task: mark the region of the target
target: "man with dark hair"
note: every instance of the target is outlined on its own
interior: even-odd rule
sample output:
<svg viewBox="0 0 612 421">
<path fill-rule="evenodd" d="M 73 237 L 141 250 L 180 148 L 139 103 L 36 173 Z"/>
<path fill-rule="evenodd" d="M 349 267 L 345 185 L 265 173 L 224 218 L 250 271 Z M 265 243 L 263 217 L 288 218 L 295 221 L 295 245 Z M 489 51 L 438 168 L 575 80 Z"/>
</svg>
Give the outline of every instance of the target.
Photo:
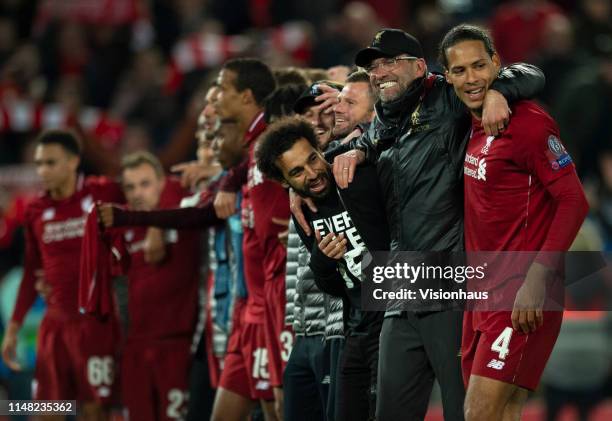
<svg viewBox="0 0 612 421">
<path fill-rule="evenodd" d="M 472 116 L 472 129 L 464 161 L 465 215 L 465 243 L 467 251 L 535 251 L 539 253 L 528 267 L 524 280 L 520 286 L 514 287 L 510 280 L 502 279 L 496 293 L 514 303 L 512 311 L 466 311 L 463 324 L 462 355 L 463 378 L 467 388 L 465 416 L 468 421 L 505 420 L 519 420 L 529 390 L 535 390 L 558 335 L 563 317 L 563 311 L 543 311 L 546 287 L 561 269 L 555 255 L 568 250 L 588 212 L 588 205 L 571 159 L 559 139 L 559 131 L 555 122 L 542 108 L 529 101 L 519 101 L 512 105 L 512 120 L 503 133 L 495 137 L 486 135 L 481 123 L 484 98 L 499 74 L 500 60 L 487 33 L 479 27 L 460 25 L 450 30 L 440 45 L 440 57 L 446 69 L 445 75 L 458 97 L 469 109 Z M 518 259 L 513 265 L 522 265 Z"/>
<path fill-rule="evenodd" d="M 287 118 L 272 125 L 261 139 L 257 152 L 258 165 L 265 175 L 278 180 L 302 196 L 311 198 L 319 209 L 316 213 L 306 210 L 308 222 L 316 232 L 317 242 L 307 235 L 297 226 L 298 234 L 311 253 L 310 266 L 314 274 L 314 279 L 321 290 L 344 299 L 345 348 L 339 370 L 337 420 L 365 420 L 374 418 L 378 356 L 378 340 L 383 313 L 379 312 L 366 312 L 361 309 L 361 285 L 363 278 L 360 263 L 368 249 L 381 250 L 388 246 L 388 229 L 385 220 L 380 191 L 374 165 L 360 167 L 355 182 L 340 194 L 334 184 L 330 166 L 323 157 L 313 129 L 306 121 L 298 118 Z"/>
<path fill-rule="evenodd" d="M 334 115 L 331 106 L 337 102 L 337 95 L 342 89 L 344 85 L 334 82 L 322 80 L 315 82 L 306 90 L 304 90 L 293 106 L 295 113 L 304 116 L 313 127 L 319 144 L 324 151 L 334 138 L 333 130 L 334 126 Z"/>
<path fill-rule="evenodd" d="M 310 250 L 302 242 L 292 220 L 290 221 L 288 235 L 286 283 L 287 293 L 286 321 L 293 326 L 296 339 L 290 358 L 284 373 L 285 419 L 308 420 L 336 419 L 336 398 L 337 370 L 344 342 L 343 313 L 342 299 L 323 293 L 315 282 L 314 276 L 307 264 L 310 258 Z M 342 85 L 327 81 L 319 81 L 304 89 L 293 107 L 297 112 L 305 116 L 316 134 L 316 141 L 323 151 L 332 148 L 340 142 L 331 138 L 334 121 L 332 109 Z"/>
<path fill-rule="evenodd" d="M 215 200 L 215 209 L 218 216 L 224 219 L 236 212 L 236 192 L 242 189 L 241 209 L 242 213 L 244 270 L 248 293 L 248 299 L 241 322 L 233 327 L 232 336 L 236 338 L 237 346 L 227 352 L 211 419 L 243 419 L 247 417 L 255 403 L 259 399 L 268 417 L 274 417 L 273 398 L 277 395 L 279 405 L 282 400 L 282 368 L 288 358 L 292 341 L 292 334 L 284 328 L 284 274 L 286 251 L 278 236 L 283 227 L 275 223 L 274 219 L 289 219 L 289 207 L 287 193 L 280 184 L 264 178 L 256 167 L 253 155 L 257 138 L 266 127 L 263 112 L 264 99 L 274 90 L 274 81 L 271 71 L 264 63 L 254 59 L 237 59 L 226 62 L 218 76 L 219 92 L 217 110 L 222 121 L 234 121 L 247 150 L 248 157 L 231 169 L 220 181 L 220 189 L 225 191 L 217 193 Z M 185 227 L 207 226 L 218 220 L 208 207 L 173 210 L 177 220 L 165 220 L 164 226 Z M 226 209 L 227 202 L 218 207 L 218 198 L 223 193 L 229 196 L 230 210 Z M 225 203 L 227 197 L 219 199 Z M 152 223 L 161 227 L 158 221 Z"/>
<path fill-rule="evenodd" d="M 54 144 L 59 145 L 74 156 L 80 156 L 82 151 L 81 141 L 73 131 L 69 130 L 51 130 L 44 132 L 35 140 L 38 145 L 49 145 Z"/>
<path fill-rule="evenodd" d="M 269 401 L 273 399 L 270 386 L 274 388 L 276 399 L 276 410 L 280 417 L 282 398 L 282 371 L 287 361 L 292 344 L 292 333 L 284 327 L 285 295 L 284 275 L 287 249 L 277 236 L 285 228 L 274 221 L 289 219 L 289 197 L 281 185 L 263 177 L 255 165 L 254 152 L 257 139 L 266 127 L 263 110 L 265 99 L 274 91 L 275 83 L 271 70 L 261 61 L 254 59 L 235 59 L 225 63 L 218 76 L 220 91 L 217 109 L 221 118 L 234 118 L 245 135 L 244 140 L 248 147 L 248 159 L 238 166 L 232 169 L 221 183 L 221 191 L 215 201 L 215 208 L 224 200 L 220 195 L 225 192 L 236 192 L 241 188 L 243 193 L 242 212 L 245 275 L 249 297 L 244 319 L 244 340 L 251 343 L 242 349 L 242 355 L 228 354 L 221 380 L 221 390 L 232 390 L 244 394 L 244 370 L 250 382 L 250 397 Z M 240 408 L 230 400 L 221 399 L 224 395 L 219 393 L 213 416 Z M 220 218 L 226 216 L 228 210 L 221 206 Z M 230 193 L 230 199 L 235 209 L 235 193 Z M 240 396 L 234 392 L 234 399 Z"/>
<path fill-rule="evenodd" d="M 382 29 L 375 36 L 371 44 L 356 55 L 355 62 L 367 72 L 378 99 L 375 105 L 376 115 L 368 130 L 351 144 L 357 148 L 336 157 L 333 172 L 339 188 L 346 188 L 352 180 L 356 164 L 366 161 L 376 164 L 390 228 L 391 250 L 430 251 L 459 251 L 463 250 L 462 219 L 462 163 L 470 120 L 468 111 L 442 77 L 428 73 L 421 45 L 414 37 L 399 29 Z M 418 420 L 424 418 L 435 377 L 440 382 L 445 420 L 463 420 L 463 402 L 465 394 L 458 355 L 461 342 L 461 312 L 449 310 L 418 313 L 405 311 L 387 311 L 380 337 L 380 349 L 377 410 L 377 419 L 384 421 L 406 418 Z M 482 124 L 493 134 L 500 133 L 510 115 L 505 97 L 513 100 L 534 95 L 543 83 L 544 77 L 538 69 L 525 65 L 514 65 L 503 70 L 493 89 L 487 93 Z M 309 227 L 303 222 L 304 231 L 310 231 Z"/>
<path fill-rule="evenodd" d="M 334 138 L 345 138 L 357 127 L 361 125 L 359 133 L 365 130 L 364 124 L 370 123 L 374 115 L 374 104 L 376 101 L 376 96 L 370 84 L 369 77 L 367 73 L 363 71 L 358 71 L 349 75 L 338 97 L 338 103 L 333 108 L 335 118 L 333 132 Z"/>
<path fill-rule="evenodd" d="M 122 202 L 123 198 L 118 185 L 106 179 L 80 176 L 77 172 L 80 160 L 80 143 L 75 134 L 69 131 L 52 130 L 41 134 L 36 141 L 35 158 L 36 167 L 46 192 L 31 203 L 26 211 L 25 220 L 26 254 L 23 277 L 18 294 L 13 316 L 7 327 L 2 345 L 2 358 L 11 369 L 19 370 L 21 366 L 14 360 L 17 343 L 17 333 L 26 314 L 36 298 L 36 272 L 42 270 L 45 282 L 49 287 L 46 313 L 39 330 L 33 399 L 52 400 L 77 400 L 83 420 L 103 420 L 108 416 L 104 407 L 112 402 L 115 387 L 114 364 L 118 342 L 116 313 L 104 322 L 90 315 L 81 315 L 78 308 L 79 268 L 82 240 L 86 217 L 95 201 Z M 51 419 L 64 419 L 60 416 Z"/>
</svg>

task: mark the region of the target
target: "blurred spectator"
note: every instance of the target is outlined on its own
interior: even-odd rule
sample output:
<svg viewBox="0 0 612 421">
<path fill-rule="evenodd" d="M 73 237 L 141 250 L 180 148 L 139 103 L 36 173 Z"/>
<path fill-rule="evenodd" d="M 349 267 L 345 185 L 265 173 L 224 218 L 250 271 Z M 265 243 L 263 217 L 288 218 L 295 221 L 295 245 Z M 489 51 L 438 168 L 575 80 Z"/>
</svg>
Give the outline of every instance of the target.
<svg viewBox="0 0 612 421">
<path fill-rule="evenodd" d="M 293 67 L 288 67 L 284 68 L 278 68 L 273 70 L 273 74 L 275 78 L 278 87 L 291 84 L 298 85 L 304 85 L 307 83 L 306 78 L 302 69 L 297 68 Z"/>
<path fill-rule="evenodd" d="M 328 75 L 327 79 L 340 83 L 344 83 L 346 79 L 352 71 L 352 67 L 347 66 L 343 65 L 336 65 L 338 66 L 333 66 L 327 70 Z"/>
<path fill-rule="evenodd" d="M 584 64 L 585 55 L 583 52 L 575 50 L 574 36 L 574 31 L 570 20 L 562 15 L 555 15 L 546 21 L 542 35 L 542 52 L 536 63 L 542 70 L 546 77 L 546 83 L 544 88 L 539 97 L 544 103 L 550 107 L 555 101 L 558 94 L 565 89 L 565 80 L 568 75 Z"/>
<path fill-rule="evenodd" d="M 152 150 L 153 141 L 152 140 L 147 127 L 145 123 L 134 123 L 127 126 L 124 135 L 121 145 L 121 156 L 144 150 Z"/>
<path fill-rule="evenodd" d="M 122 73 L 127 68 L 129 61 L 124 58 L 129 57 L 131 33 L 130 27 L 126 26 L 116 27 L 105 25 L 97 25 L 88 28 L 91 41 L 90 46 L 90 55 L 86 65 L 84 74 L 89 102 L 87 104 L 104 108 L 109 107 L 114 91 Z"/>
<path fill-rule="evenodd" d="M 609 145 L 612 144 L 611 138 L 607 149 L 599 153 L 599 167 L 601 175 L 601 182 L 596 204 L 593 210 L 603 238 L 603 249 L 607 251 L 612 251 L 612 147 Z"/>
<path fill-rule="evenodd" d="M 552 112 L 559 123 L 562 138 L 576 165 L 579 175 L 583 178 L 597 173 L 597 153 L 612 142 L 612 127 L 609 123 L 612 106 L 612 53 L 601 52 L 601 58 L 589 65 L 575 71 L 569 75 L 552 108 Z"/>
<path fill-rule="evenodd" d="M 429 71 L 444 71 L 437 61 L 438 46 L 444 35 L 450 27 L 450 23 L 447 16 L 441 8 L 431 3 L 426 3 L 416 9 L 412 34 L 419 40 L 422 45 Z"/>
<path fill-rule="evenodd" d="M 0 66 L 3 66 L 6 61 L 11 54 L 14 50 L 16 46 L 17 41 L 17 37 L 15 25 L 9 19 L 5 18 L 0 18 Z"/>
<path fill-rule="evenodd" d="M 581 8 L 579 16 L 576 21 L 576 36 L 577 46 L 587 52 L 593 55 L 597 55 L 602 51 L 606 51 L 612 54 L 612 5 L 610 0 L 582 0 L 580 3 Z"/>
<path fill-rule="evenodd" d="M 8 103 L 16 99 L 27 99 L 42 100 L 46 89 L 46 84 L 40 73 L 40 59 L 38 50 L 33 44 L 25 43 L 18 48 L 13 53 L 4 63 L 1 67 L 0 80 L 0 101 L 4 103 Z"/>
<path fill-rule="evenodd" d="M 339 64 L 350 65 L 354 64 L 354 56 L 358 50 L 369 44 L 374 35 L 383 26 L 374 8 L 365 3 L 355 1 L 347 4 L 339 16 L 329 16 L 320 33 L 313 59 L 313 65 L 327 68 Z"/>
<path fill-rule="evenodd" d="M 552 17 L 562 13 L 559 7 L 546 0 L 516 0 L 502 5 L 497 9 L 491 21 L 491 30 L 497 50 L 504 63 L 525 62 L 533 61 L 542 46 L 542 35 L 547 21 Z"/>
<path fill-rule="evenodd" d="M 565 311 L 560 332 L 543 376 L 544 393 L 547 410 L 546 421 L 556 421 L 565 405 L 576 406 L 579 421 L 588 421 L 590 415 L 598 404 L 605 398 L 604 388 L 612 366 L 612 351 L 609 346 L 612 340 L 611 319 L 610 313 L 599 310 L 610 307 L 608 288 L 605 287 L 605 270 L 582 280 L 566 289 L 566 300 L 571 309 Z M 569 251 L 598 251 L 602 249 L 602 239 L 593 223 L 587 218 Z M 602 298 L 609 301 L 601 303 Z"/>
<path fill-rule="evenodd" d="M 153 146 L 158 148 L 166 142 L 169 133 L 175 123 L 175 111 L 173 98 L 164 94 L 165 70 L 163 58 L 158 50 L 150 49 L 136 54 L 130 67 L 124 75 L 116 90 L 112 103 L 111 112 L 118 117 L 129 122 L 137 121 L 147 125 L 148 136 L 154 138 Z"/>
</svg>

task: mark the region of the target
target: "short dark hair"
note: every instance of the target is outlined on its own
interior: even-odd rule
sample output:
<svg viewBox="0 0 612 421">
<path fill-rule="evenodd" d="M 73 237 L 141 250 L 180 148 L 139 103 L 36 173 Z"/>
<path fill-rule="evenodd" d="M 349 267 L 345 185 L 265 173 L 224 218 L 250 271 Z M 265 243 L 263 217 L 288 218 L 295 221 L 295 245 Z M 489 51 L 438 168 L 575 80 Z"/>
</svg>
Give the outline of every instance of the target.
<svg viewBox="0 0 612 421">
<path fill-rule="evenodd" d="M 52 130 L 47 130 L 41 133 L 36 139 L 36 144 L 41 145 L 58 144 L 66 151 L 76 156 L 80 156 L 82 148 L 81 147 L 81 142 L 79 137 L 73 130 L 63 130 L 56 129 Z"/>
<path fill-rule="evenodd" d="M 345 81 L 345 84 L 350 83 L 357 83 L 359 82 L 370 83 L 370 79 L 369 76 L 366 71 L 361 70 L 360 70 L 350 73 Z"/>
<path fill-rule="evenodd" d="M 288 84 L 277 88 L 265 101 L 265 120 L 269 123 L 278 118 L 294 114 L 293 108 L 295 103 L 300 96 L 302 92 L 308 88 L 306 84 Z"/>
<path fill-rule="evenodd" d="M 353 83 L 366 83 L 368 86 L 368 94 L 372 103 L 372 107 L 375 102 L 376 102 L 377 98 L 372 86 L 370 82 L 370 78 L 368 74 L 364 70 L 359 70 L 349 74 L 344 84 Z"/>
<path fill-rule="evenodd" d="M 492 57 L 496 51 L 491 37 L 485 29 L 477 26 L 465 24 L 461 24 L 448 31 L 441 42 L 439 47 L 438 58 L 443 67 L 448 68 L 448 61 L 446 55 L 446 50 L 459 43 L 465 41 L 481 41 L 484 45 L 486 52 Z"/>
<path fill-rule="evenodd" d="M 250 89 L 256 102 L 260 106 L 264 104 L 265 98 L 271 94 L 276 87 L 276 82 L 270 68 L 260 60 L 252 58 L 240 58 L 227 61 L 223 66 L 223 69 L 230 70 L 236 74 L 235 87 L 238 92 Z"/>
<path fill-rule="evenodd" d="M 147 151 L 137 151 L 126 155 L 122 158 L 121 165 L 121 170 L 131 169 L 136 168 L 144 164 L 150 165 L 154 170 L 158 178 L 162 177 L 164 175 L 164 171 L 162 166 L 158 158 L 151 153 Z"/>
<path fill-rule="evenodd" d="M 284 180 L 283 174 L 276 164 L 276 162 L 281 155 L 293 147 L 298 140 L 305 138 L 315 149 L 319 148 L 314 130 L 311 124 L 301 117 L 297 116 L 285 117 L 269 126 L 259 139 L 255 152 L 255 156 L 258 168 L 266 177 L 280 181 Z"/>
</svg>

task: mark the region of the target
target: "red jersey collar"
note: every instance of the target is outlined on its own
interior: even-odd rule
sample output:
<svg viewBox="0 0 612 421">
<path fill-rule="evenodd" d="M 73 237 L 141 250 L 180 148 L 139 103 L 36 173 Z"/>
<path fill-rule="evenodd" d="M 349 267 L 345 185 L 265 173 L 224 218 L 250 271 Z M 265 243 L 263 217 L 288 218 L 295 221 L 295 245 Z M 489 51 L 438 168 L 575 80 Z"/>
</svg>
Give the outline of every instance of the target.
<svg viewBox="0 0 612 421">
<path fill-rule="evenodd" d="M 248 129 L 244 137 L 245 144 L 249 144 L 261 134 L 266 128 L 266 124 L 263 111 L 261 111 L 255 116 Z"/>
</svg>

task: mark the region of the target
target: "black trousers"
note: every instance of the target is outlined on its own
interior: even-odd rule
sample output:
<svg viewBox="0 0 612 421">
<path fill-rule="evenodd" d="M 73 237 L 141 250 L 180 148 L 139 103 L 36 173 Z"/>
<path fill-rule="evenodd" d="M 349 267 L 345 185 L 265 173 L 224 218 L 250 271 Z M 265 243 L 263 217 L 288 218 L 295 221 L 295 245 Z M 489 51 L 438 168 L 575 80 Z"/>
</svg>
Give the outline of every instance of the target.
<svg viewBox="0 0 612 421">
<path fill-rule="evenodd" d="M 215 391 L 210 384 L 209 370 L 206 351 L 205 342 L 202 337 L 199 343 L 191 368 L 189 382 L 189 397 L 187 412 L 186 421 L 190 421 L 209 420 L 211 415 L 215 396 Z"/>
<path fill-rule="evenodd" d="M 463 312 L 457 311 L 443 311 L 420 316 L 408 312 L 399 317 L 390 317 L 385 319 L 381 330 L 378 375 L 378 397 L 376 415 L 378 421 L 408 420 L 413 421 L 424 420 L 435 377 L 440 384 L 445 421 L 464 421 L 463 410 L 465 391 L 462 379 L 460 354 Z"/>
<path fill-rule="evenodd" d="M 339 420 L 339 411 L 338 407 L 340 390 L 339 383 L 340 370 L 345 339 L 343 338 L 331 338 L 326 341 L 326 346 L 329 350 L 330 370 L 330 387 L 327 406 L 327 421 L 334 421 Z"/>
<path fill-rule="evenodd" d="M 377 387 L 376 389 L 378 361 L 379 339 L 379 329 L 374 329 L 366 335 L 346 337 L 341 359 L 338 378 L 338 392 L 337 421 L 361 421 L 374 420 L 376 404 Z"/>
<path fill-rule="evenodd" d="M 323 335 L 297 336 L 283 375 L 284 407 L 284 420 L 325 421 L 330 382 L 330 364 L 328 352 Z"/>
</svg>

